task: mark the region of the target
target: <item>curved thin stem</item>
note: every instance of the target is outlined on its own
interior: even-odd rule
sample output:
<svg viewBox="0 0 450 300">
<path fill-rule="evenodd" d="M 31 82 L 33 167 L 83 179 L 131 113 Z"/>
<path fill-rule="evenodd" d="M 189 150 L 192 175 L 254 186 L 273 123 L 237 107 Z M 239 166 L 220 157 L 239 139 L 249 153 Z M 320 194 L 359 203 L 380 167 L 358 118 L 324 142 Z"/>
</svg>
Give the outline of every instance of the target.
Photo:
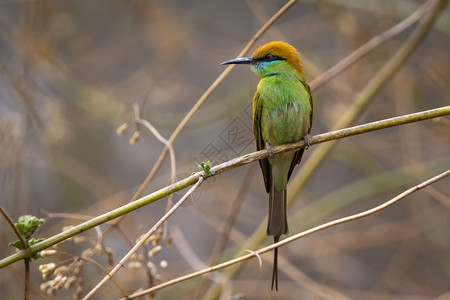
<svg viewBox="0 0 450 300">
<path fill-rule="evenodd" d="M 183 276 L 165 282 L 157 286 L 132 294 L 120 300 L 131 299 L 145 295 L 180 282 L 200 276 L 238 263 L 260 255 L 276 248 L 317 232 L 341 224 L 360 219 L 376 213 L 392 205 L 411 194 L 429 185 L 450 175 L 450 170 L 448 170 L 427 180 L 407 190 L 393 198 L 371 209 L 345 217 L 337 219 L 296 234 L 283 240 L 260 249 L 256 251 L 251 251 L 247 254 L 220 264 Z"/>
</svg>

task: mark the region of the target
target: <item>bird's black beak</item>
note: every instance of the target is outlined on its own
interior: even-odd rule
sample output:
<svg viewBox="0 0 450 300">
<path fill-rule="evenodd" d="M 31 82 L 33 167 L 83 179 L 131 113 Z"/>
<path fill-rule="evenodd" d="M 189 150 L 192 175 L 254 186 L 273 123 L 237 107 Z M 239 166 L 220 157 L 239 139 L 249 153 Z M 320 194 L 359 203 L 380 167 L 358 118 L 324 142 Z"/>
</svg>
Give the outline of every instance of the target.
<svg viewBox="0 0 450 300">
<path fill-rule="evenodd" d="M 237 64 L 251 64 L 255 62 L 255 60 L 251 57 L 244 57 L 242 58 L 238 58 L 225 61 L 220 64 L 220 65 Z"/>
</svg>

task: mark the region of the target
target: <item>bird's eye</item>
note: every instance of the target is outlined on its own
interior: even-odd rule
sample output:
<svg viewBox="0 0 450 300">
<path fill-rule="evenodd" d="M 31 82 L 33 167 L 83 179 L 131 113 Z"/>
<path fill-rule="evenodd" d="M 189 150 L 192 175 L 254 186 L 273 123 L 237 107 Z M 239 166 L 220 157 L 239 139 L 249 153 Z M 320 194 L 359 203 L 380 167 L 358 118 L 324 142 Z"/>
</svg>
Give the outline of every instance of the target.
<svg viewBox="0 0 450 300">
<path fill-rule="evenodd" d="M 266 55 L 264 59 L 266 60 L 264 61 L 271 61 L 275 58 L 274 57 L 273 55 L 269 53 L 269 54 Z"/>
</svg>

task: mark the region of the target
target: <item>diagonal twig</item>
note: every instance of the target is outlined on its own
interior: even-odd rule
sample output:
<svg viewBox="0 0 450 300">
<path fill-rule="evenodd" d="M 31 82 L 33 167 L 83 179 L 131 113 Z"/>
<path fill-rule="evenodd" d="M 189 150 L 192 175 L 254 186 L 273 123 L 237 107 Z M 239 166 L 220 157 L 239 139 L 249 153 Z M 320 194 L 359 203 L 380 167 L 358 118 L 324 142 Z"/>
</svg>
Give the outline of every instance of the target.
<svg viewBox="0 0 450 300">
<path fill-rule="evenodd" d="M 134 246 L 120 261 L 102 280 L 83 297 L 83 300 L 87 300 L 105 283 L 121 268 L 124 264 L 146 241 L 152 234 L 156 232 L 156 231 L 176 210 L 200 185 L 204 179 L 200 176 L 196 184 L 192 186 L 190 190 L 165 214 L 146 234 L 141 237 L 141 238 Z"/>
<path fill-rule="evenodd" d="M 445 171 L 407 190 L 393 198 L 371 209 L 332 221 L 326 223 L 296 234 L 281 241 L 239 257 L 217 265 L 183 276 L 174 279 L 163 283 L 157 286 L 130 295 L 120 300 L 131 299 L 145 295 L 180 282 L 190 279 L 239 263 L 267 252 L 276 248 L 317 232 L 335 226 L 345 223 L 363 218 L 376 213 L 392 205 L 411 194 L 450 175 L 450 170 Z"/>
<path fill-rule="evenodd" d="M 30 257 L 36 253 L 50 247 L 78 234 L 85 231 L 154 202 L 170 194 L 178 191 L 196 183 L 200 177 L 206 176 L 203 170 L 195 173 L 190 176 L 175 183 L 143 197 L 131 203 L 127 204 L 82 223 L 67 230 L 48 238 L 41 242 L 31 246 L 27 252 L 22 251 L 9 256 L 0 261 L 0 268 L 2 268 L 24 258 Z M 317 135 L 311 138 L 311 145 L 317 144 L 378 130 L 447 115 L 450 115 L 450 106 L 446 106 L 439 108 L 415 113 L 383 120 Z M 267 150 L 261 150 L 241 156 L 213 167 L 211 169 L 215 176 L 231 169 L 268 157 Z M 296 150 L 305 146 L 305 141 L 278 146 L 273 149 L 275 154 Z"/>
</svg>

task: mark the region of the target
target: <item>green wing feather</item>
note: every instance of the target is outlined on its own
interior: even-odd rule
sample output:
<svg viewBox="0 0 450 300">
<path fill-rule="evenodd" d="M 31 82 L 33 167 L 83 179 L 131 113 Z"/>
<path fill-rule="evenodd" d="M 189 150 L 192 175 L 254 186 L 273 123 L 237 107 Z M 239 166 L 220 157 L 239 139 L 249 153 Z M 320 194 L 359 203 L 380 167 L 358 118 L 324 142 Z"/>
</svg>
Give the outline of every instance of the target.
<svg viewBox="0 0 450 300">
<path fill-rule="evenodd" d="M 288 172 L 288 180 L 289 180 L 294 169 L 296 165 L 300 163 L 304 152 L 304 148 L 302 148 L 297 151 L 296 151 Z M 310 88 L 308 84 L 302 79 L 300 81 L 308 92 L 309 96 L 309 100 L 311 108 L 310 118 L 310 122 L 309 127 L 307 131 L 308 135 L 310 133 L 312 125 L 313 113 L 313 105 L 314 103 L 312 93 Z"/>
<path fill-rule="evenodd" d="M 254 136 L 256 143 L 256 147 L 258 151 L 265 149 L 265 142 L 262 137 L 261 122 L 262 105 L 262 101 L 260 101 L 260 95 L 257 91 L 254 96 L 253 103 L 253 118 Z M 270 191 L 270 164 L 267 158 L 258 161 L 262 170 L 266 191 L 268 194 Z"/>
</svg>

